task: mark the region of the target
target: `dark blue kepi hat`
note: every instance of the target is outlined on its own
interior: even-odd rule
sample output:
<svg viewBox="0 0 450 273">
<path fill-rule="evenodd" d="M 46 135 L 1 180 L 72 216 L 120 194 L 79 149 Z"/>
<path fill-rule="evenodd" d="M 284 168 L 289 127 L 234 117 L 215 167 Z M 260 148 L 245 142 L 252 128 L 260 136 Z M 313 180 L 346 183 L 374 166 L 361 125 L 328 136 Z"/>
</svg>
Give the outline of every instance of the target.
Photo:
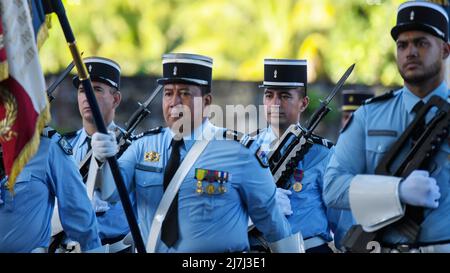
<svg viewBox="0 0 450 273">
<path fill-rule="evenodd" d="M 121 69 L 118 63 L 112 60 L 106 58 L 98 57 L 92 56 L 94 57 L 88 57 L 83 59 L 86 66 L 88 72 L 92 81 L 96 81 L 101 82 L 117 89 L 120 90 L 120 77 Z M 78 89 L 80 82 L 78 76 L 73 77 L 73 85 Z"/>
<path fill-rule="evenodd" d="M 292 88 L 305 87 L 306 90 L 307 82 L 307 60 L 285 59 L 264 59 L 264 79 L 263 84 L 258 87 L 263 88 Z"/>
<path fill-rule="evenodd" d="M 421 1 L 411 1 L 403 3 L 399 6 L 397 14 L 397 21 L 396 26 L 392 27 L 391 34 L 394 40 L 397 40 L 399 34 L 405 31 L 417 30 L 429 33 L 447 42 L 449 38 L 449 20 L 447 12 L 440 5 L 429 2 Z"/>
<path fill-rule="evenodd" d="M 209 57 L 201 55 L 184 53 L 172 53 L 163 55 L 162 59 L 163 69 L 163 77 L 156 80 L 158 84 L 174 83 L 175 82 L 206 86 L 211 86 L 212 76 L 212 71 L 213 59 Z"/>
</svg>

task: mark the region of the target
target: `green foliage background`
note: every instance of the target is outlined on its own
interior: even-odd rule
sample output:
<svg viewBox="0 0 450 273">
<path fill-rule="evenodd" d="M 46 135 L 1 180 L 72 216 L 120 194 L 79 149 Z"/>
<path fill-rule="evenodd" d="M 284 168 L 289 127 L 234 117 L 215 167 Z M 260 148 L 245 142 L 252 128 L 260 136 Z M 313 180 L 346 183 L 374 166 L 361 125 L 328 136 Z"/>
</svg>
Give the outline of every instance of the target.
<svg viewBox="0 0 450 273">
<path fill-rule="evenodd" d="M 98 55 L 112 58 L 121 64 L 124 75 L 161 75 L 161 55 L 170 52 L 188 52 L 204 54 L 214 58 L 214 79 L 249 81 L 260 81 L 263 76 L 263 59 L 268 57 L 273 58 L 308 58 L 310 82 L 322 81 L 335 82 L 352 62 L 356 62 L 357 66 L 347 83 L 362 83 L 368 85 L 396 85 L 401 83 L 395 64 L 395 48 L 389 31 L 394 24 L 397 7 L 403 1 L 397 0 L 209 0 L 64 0 L 67 13 L 79 45 L 85 56 Z M 46 73 L 56 73 L 65 67 L 71 60 L 57 18 L 53 18 L 53 26 L 50 30 L 49 37 L 40 51 L 43 66 Z"/>
</svg>

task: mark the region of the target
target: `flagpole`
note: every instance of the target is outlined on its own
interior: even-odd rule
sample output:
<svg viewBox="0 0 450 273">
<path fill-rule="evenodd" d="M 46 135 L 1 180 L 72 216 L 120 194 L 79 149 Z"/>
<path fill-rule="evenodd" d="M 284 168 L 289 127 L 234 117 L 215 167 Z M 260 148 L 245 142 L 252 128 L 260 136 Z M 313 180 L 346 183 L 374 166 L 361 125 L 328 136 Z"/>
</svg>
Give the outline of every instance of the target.
<svg viewBox="0 0 450 273">
<path fill-rule="evenodd" d="M 448 57 L 447 57 L 445 70 L 446 76 L 447 88 L 449 88 L 450 90 L 450 56 Z M 447 3 L 442 5 L 445 10 L 446 8 L 447 13 L 450 19 L 450 0 L 447 0 Z M 449 23 L 449 32 L 450 30 L 450 21 Z M 447 42 L 449 42 L 448 40 Z"/>
<path fill-rule="evenodd" d="M 90 108 L 92 111 L 94 119 L 98 132 L 107 134 L 107 130 L 102 117 L 94 94 L 92 85 L 84 63 L 79 52 L 73 32 L 65 12 L 64 6 L 61 0 L 50 0 L 52 11 L 56 13 L 64 33 L 65 38 L 68 44 L 80 81 L 83 86 Z M 123 207 L 138 254 L 139 253 L 146 253 L 145 247 L 132 207 L 122 176 L 120 172 L 117 160 L 115 156 L 107 158 Z"/>
</svg>

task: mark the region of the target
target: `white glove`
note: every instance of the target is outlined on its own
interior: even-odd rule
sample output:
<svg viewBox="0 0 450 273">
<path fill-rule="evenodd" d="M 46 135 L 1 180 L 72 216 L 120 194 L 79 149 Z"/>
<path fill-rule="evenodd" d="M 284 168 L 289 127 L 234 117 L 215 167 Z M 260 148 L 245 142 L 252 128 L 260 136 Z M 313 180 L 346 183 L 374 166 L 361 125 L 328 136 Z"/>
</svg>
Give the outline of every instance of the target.
<svg viewBox="0 0 450 273">
<path fill-rule="evenodd" d="M 95 212 L 105 212 L 109 210 L 110 208 L 110 207 L 107 202 L 99 198 L 100 193 L 98 191 L 94 191 L 93 197 L 91 201 L 91 203 Z"/>
<path fill-rule="evenodd" d="M 275 195 L 277 205 L 280 209 L 283 214 L 285 215 L 289 215 L 293 214 L 292 207 L 291 209 L 291 204 L 290 200 L 288 196 L 292 194 L 292 192 L 288 190 L 280 189 L 282 188 L 277 188 L 276 191 L 276 197 Z"/>
<path fill-rule="evenodd" d="M 107 159 L 106 158 L 114 156 L 118 151 L 118 146 L 116 140 L 115 134 L 112 132 L 107 133 L 109 134 L 103 134 L 97 132 L 93 134 L 91 142 L 92 149 L 94 157 L 98 159 L 99 161 L 103 162 Z"/>
<path fill-rule="evenodd" d="M 399 193 L 401 202 L 411 205 L 429 208 L 436 208 L 440 205 L 438 201 L 441 195 L 435 179 L 429 176 L 428 171 L 419 170 L 415 170 L 403 181 L 400 184 Z"/>
</svg>

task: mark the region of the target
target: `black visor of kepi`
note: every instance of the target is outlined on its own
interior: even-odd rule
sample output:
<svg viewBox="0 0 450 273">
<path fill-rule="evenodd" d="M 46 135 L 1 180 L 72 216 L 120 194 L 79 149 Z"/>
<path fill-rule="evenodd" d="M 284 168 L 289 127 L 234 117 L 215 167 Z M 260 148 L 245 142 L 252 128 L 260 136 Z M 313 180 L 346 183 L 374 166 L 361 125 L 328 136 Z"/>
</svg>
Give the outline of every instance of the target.
<svg viewBox="0 0 450 273">
<path fill-rule="evenodd" d="M 304 87 L 306 91 L 307 81 L 307 60 L 285 59 L 264 59 L 264 80 L 262 85 L 259 85 L 260 88 L 295 88 Z"/>
<path fill-rule="evenodd" d="M 401 32 L 417 30 L 429 33 L 447 42 L 449 38 L 449 20 L 447 12 L 440 6 L 433 3 L 422 1 L 413 1 L 409 2 L 406 2 L 400 5 L 397 14 L 397 24 L 392 28 L 391 33 L 392 38 L 396 41 Z"/>
<path fill-rule="evenodd" d="M 164 54 L 162 58 L 163 70 L 163 77 L 156 80 L 158 84 L 179 83 L 184 83 L 205 86 L 211 86 L 212 76 L 212 68 L 213 62 L 212 58 L 205 56 L 195 54 L 181 53 Z"/>
<path fill-rule="evenodd" d="M 106 58 L 98 57 L 88 57 L 83 60 L 85 64 L 90 77 L 92 81 L 96 81 L 101 82 L 117 89 L 120 90 L 120 78 L 121 68 L 117 63 L 112 60 Z M 78 76 L 74 76 L 73 79 L 73 85 L 78 89 L 80 82 Z"/>
</svg>

